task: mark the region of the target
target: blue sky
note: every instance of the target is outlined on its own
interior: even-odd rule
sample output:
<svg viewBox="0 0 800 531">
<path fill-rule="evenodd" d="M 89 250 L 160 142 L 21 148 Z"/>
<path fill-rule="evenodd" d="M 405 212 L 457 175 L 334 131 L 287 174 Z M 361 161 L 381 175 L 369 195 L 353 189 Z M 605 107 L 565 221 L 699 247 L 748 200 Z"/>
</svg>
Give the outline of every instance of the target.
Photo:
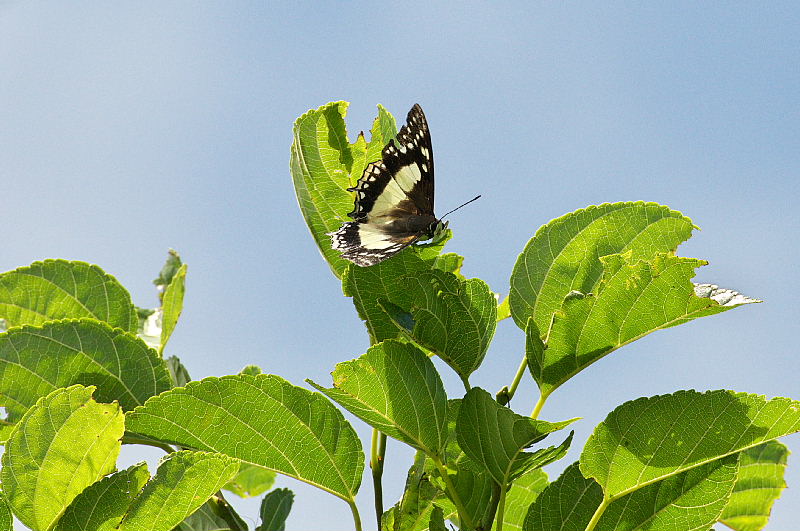
<svg viewBox="0 0 800 531">
<path fill-rule="evenodd" d="M 509 273 L 519 252 L 540 225 L 565 213 L 602 201 L 645 200 L 665 204 L 690 216 L 702 230 L 678 250 L 681 255 L 707 259 L 696 280 L 736 289 L 766 302 L 656 333 L 605 358 L 555 392 L 543 410 L 545 420 L 582 416 L 569 458 L 548 470 L 553 478 L 575 458 L 594 426 L 615 406 L 634 398 L 686 389 L 727 389 L 800 399 L 797 304 L 792 289 L 798 270 L 800 137 L 800 7 L 796 2 L 743 3 L 473 3 L 222 3 L 142 2 L 123 4 L 1 1 L 0 6 L 0 210 L 3 214 L 2 271 L 50 257 L 96 262 L 130 289 L 138 306 L 156 305 L 151 283 L 171 246 L 189 263 L 187 306 L 167 351 L 182 358 L 194 378 L 234 373 L 250 362 L 300 385 L 306 377 L 325 384 L 335 363 L 361 355 L 369 344 L 364 328 L 312 242 L 297 207 L 288 169 L 292 122 L 302 113 L 332 100 L 350 100 L 349 131 L 368 130 L 380 102 L 401 121 L 414 102 L 423 105 L 430 125 L 436 161 L 438 211 L 443 212 L 480 193 L 484 198 L 450 217 L 455 236 L 447 248 L 466 256 L 464 274 L 485 279 L 496 292 L 507 293 Z M 352 529 L 349 510 L 340 500 L 286 478 L 277 480 L 298 494 L 287 529 Z M 522 352 L 523 334 L 506 320 L 473 383 L 494 391 L 511 381 Z M 800 467 L 790 456 L 786 490 L 767 529 L 788 529 L 800 519 Z M 410 452 L 390 442 L 385 491 L 387 506 L 400 496 Z M 512 404 L 520 412 L 529 412 L 535 401 L 535 386 L 525 383 Z M 364 480 L 360 503 L 364 521 L 371 522 L 371 486 Z M 125 448 L 124 464 L 160 455 Z M 256 521 L 257 500 L 236 505 L 250 522 Z M 453 396 L 461 384 L 442 370 Z M 800 440 L 794 435 L 783 440 L 797 453 Z M 366 445 L 370 431 L 354 421 Z"/>
</svg>

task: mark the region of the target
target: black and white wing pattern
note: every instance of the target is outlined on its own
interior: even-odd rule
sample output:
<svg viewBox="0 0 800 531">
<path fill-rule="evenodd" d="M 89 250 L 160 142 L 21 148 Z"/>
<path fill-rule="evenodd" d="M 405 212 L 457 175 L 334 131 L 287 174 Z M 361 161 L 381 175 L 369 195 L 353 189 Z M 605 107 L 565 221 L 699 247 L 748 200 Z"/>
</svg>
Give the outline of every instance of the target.
<svg viewBox="0 0 800 531">
<path fill-rule="evenodd" d="M 355 187 L 348 189 L 355 192 L 355 208 L 349 215 L 354 221 L 346 222 L 337 231 L 330 233 L 333 248 L 342 252 L 341 256 L 363 267 L 370 266 L 385 260 L 419 239 L 429 239 L 444 226 L 434 215 L 434 179 L 433 156 L 429 128 L 424 114 L 420 106 L 415 104 L 407 115 L 407 123 L 400 130 L 396 137 L 383 148 L 381 160 L 368 164 Z"/>
</svg>

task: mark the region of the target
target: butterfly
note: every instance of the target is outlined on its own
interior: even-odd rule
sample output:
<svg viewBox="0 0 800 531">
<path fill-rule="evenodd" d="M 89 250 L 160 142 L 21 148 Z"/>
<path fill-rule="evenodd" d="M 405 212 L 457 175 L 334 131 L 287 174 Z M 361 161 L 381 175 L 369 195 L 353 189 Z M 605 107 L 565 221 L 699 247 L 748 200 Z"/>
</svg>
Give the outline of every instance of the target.
<svg viewBox="0 0 800 531">
<path fill-rule="evenodd" d="M 420 106 L 416 103 L 407 114 L 406 125 L 401 128 L 396 137 L 388 142 L 383 149 L 381 160 L 368 164 L 356 185 L 347 191 L 355 192 L 354 210 L 347 215 L 355 221 L 345 222 L 337 231 L 330 233 L 333 249 L 341 251 L 342 257 L 362 267 L 371 266 L 389 258 L 417 240 L 426 240 L 436 237 L 446 229 L 447 224 L 434 215 L 434 178 L 433 155 L 429 130 L 426 118 Z"/>
</svg>

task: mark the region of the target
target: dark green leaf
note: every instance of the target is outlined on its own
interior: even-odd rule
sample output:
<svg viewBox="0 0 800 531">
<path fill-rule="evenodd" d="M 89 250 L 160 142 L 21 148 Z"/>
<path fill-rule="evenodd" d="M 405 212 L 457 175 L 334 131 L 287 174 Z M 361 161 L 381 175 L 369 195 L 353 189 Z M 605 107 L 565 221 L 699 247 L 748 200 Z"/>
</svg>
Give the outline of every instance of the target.
<svg viewBox="0 0 800 531">
<path fill-rule="evenodd" d="M 286 522 L 292 507 L 294 499 L 294 495 L 292 491 L 285 488 L 281 488 L 273 491 L 266 495 L 262 501 L 259 512 L 262 524 L 256 528 L 256 531 L 284 531 Z"/>
</svg>

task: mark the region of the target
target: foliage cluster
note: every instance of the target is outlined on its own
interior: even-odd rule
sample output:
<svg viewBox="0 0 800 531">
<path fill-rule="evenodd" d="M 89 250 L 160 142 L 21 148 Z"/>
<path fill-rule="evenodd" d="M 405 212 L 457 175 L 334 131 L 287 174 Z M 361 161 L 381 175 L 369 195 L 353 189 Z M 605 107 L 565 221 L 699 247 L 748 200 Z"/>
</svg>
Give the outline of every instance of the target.
<svg viewBox="0 0 800 531">
<path fill-rule="evenodd" d="M 543 226 L 523 249 L 510 276 L 509 296 L 503 300 L 483 281 L 462 276 L 463 256 L 442 252 L 447 239 L 409 248 L 389 260 L 365 269 L 352 265 L 332 251 L 326 233 L 335 230 L 353 207 L 349 188 L 397 131 L 395 119 L 381 106 L 368 143 L 362 134 L 350 144 L 344 124 L 347 103 L 335 102 L 304 114 L 295 124 L 290 167 L 302 213 L 322 253 L 365 324 L 372 344 L 363 356 L 336 365 L 331 386 L 309 381 L 312 391 L 249 365 L 238 374 L 193 381 L 178 359 L 163 354 L 183 307 L 186 267 L 173 252 L 157 280 L 162 305 L 150 310 L 135 307 L 123 286 L 97 266 L 60 260 L 41 261 L 0 275 L 0 400 L 3 407 L 0 530 L 11 529 L 11 514 L 33 531 L 248 529 L 225 496 L 263 496 L 260 531 L 284 529 L 294 495 L 286 489 L 271 489 L 277 472 L 318 487 L 350 505 L 356 530 L 365 527 L 356 504 L 367 457 L 354 430 L 337 405 L 375 429 L 369 455 L 375 494 L 377 524 L 385 531 L 445 530 L 447 521 L 463 530 L 709 530 L 717 521 L 741 531 L 762 529 L 781 490 L 788 451 L 777 439 L 800 430 L 800 402 L 721 390 L 702 393 L 689 390 L 634 400 L 618 406 L 597 426 L 575 462 L 552 482 L 541 467 L 567 456 L 573 437 L 566 429 L 577 419 L 547 421 L 539 418 L 543 403 L 566 381 L 601 358 L 646 334 L 757 301 L 718 286 L 691 282 L 702 260 L 680 257 L 674 252 L 695 228 L 689 218 L 664 206 L 640 202 L 605 204 L 572 212 Z M 499 322 L 524 330 L 520 367 L 509 385 L 493 395 L 470 380 L 485 358 Z M 416 450 L 401 501 L 386 509 L 381 498 L 381 474 L 387 436 Z M 115 465 L 122 444 L 147 444 L 167 452 L 152 477 L 145 462 L 120 471 Z M 527 416 L 508 407 L 526 373 L 538 384 L 540 395 Z M 463 381 L 464 393 L 448 395 L 431 357 L 436 355 Z"/>
</svg>

